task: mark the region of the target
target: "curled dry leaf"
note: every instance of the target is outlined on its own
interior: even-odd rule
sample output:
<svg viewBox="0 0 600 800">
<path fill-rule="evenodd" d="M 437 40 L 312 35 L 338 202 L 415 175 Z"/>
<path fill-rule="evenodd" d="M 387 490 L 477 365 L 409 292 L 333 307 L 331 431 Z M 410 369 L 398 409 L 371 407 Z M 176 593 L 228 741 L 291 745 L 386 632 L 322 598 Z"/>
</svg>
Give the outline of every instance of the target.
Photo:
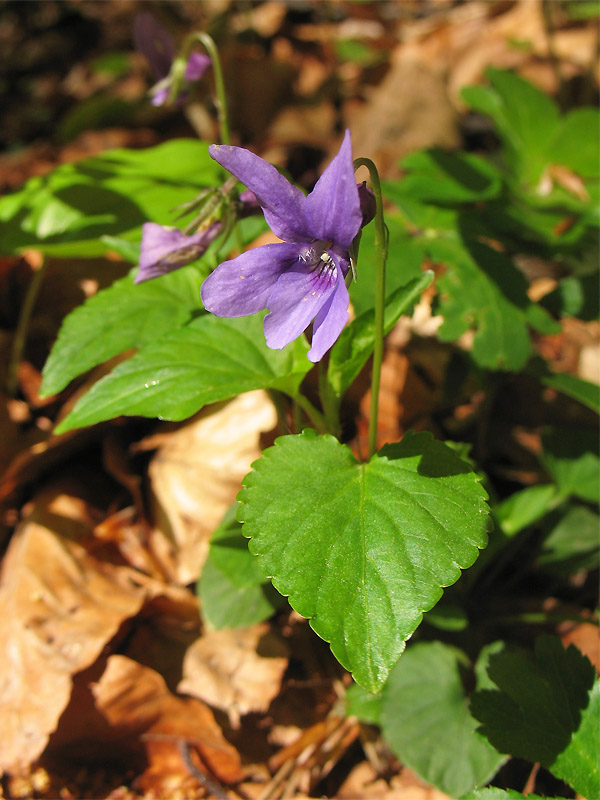
<svg viewBox="0 0 600 800">
<path fill-rule="evenodd" d="M 140 782 L 142 786 L 156 788 L 162 777 L 188 772 L 177 748 L 183 743 L 193 745 L 199 757 L 201 771 L 207 771 L 224 783 L 237 783 L 243 778 L 239 755 L 235 749 L 224 737 L 210 709 L 197 698 L 180 698 L 169 691 L 163 678 L 155 671 L 121 655 L 109 656 L 106 669 L 98 682 L 92 687 L 97 709 L 110 726 L 115 738 L 123 737 L 125 742 L 135 743 L 141 737 L 145 744 L 149 765 Z"/>
<path fill-rule="evenodd" d="M 154 515 L 157 530 L 153 539 L 155 550 L 161 553 L 171 579 L 184 585 L 198 579 L 207 556 L 210 536 L 228 507 L 234 502 L 244 476 L 249 472 L 251 463 L 260 457 L 260 435 L 276 425 L 276 412 L 266 393 L 261 390 L 241 395 L 227 404 L 213 407 L 174 432 L 161 437 L 161 444 L 149 468 L 154 500 Z"/>
<path fill-rule="evenodd" d="M 201 698 L 210 704 L 227 712 L 234 727 L 239 723 L 239 717 L 250 712 L 265 712 L 273 699 L 278 694 L 281 680 L 288 663 L 288 649 L 284 641 L 264 623 L 242 629 L 229 629 L 208 632 L 193 643 L 186 653 L 183 666 L 183 678 L 179 684 L 178 691 Z"/>
<path fill-rule="evenodd" d="M 90 555 L 79 541 L 92 534 L 85 502 L 54 487 L 36 499 L 30 516 L 16 531 L 3 561 L 0 589 L 0 650 L 3 654 L 0 671 L 0 768 L 9 771 L 26 767 L 40 755 L 70 697 L 73 674 L 92 664 L 124 620 L 136 614 L 144 601 L 145 591 L 130 580 L 131 569 L 104 564 Z"/>
</svg>

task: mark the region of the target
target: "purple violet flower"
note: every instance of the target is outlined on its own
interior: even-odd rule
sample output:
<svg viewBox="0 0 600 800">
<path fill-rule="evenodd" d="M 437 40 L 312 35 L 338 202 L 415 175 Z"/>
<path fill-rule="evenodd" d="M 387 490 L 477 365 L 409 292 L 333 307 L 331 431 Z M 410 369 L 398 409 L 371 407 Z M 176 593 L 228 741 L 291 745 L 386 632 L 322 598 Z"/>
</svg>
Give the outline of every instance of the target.
<svg viewBox="0 0 600 800">
<path fill-rule="evenodd" d="M 171 88 L 170 72 L 173 61 L 176 55 L 176 49 L 172 38 L 151 12 L 142 12 L 136 15 L 133 25 L 133 37 L 136 48 L 146 59 L 149 63 L 157 82 L 151 91 L 152 97 L 152 104 L 158 106 L 163 105 L 168 99 Z M 188 58 L 185 71 L 185 82 L 193 82 L 200 79 L 211 64 L 210 57 L 193 51 Z M 177 99 L 178 103 L 184 99 L 184 93 L 180 93 Z"/>
<path fill-rule="evenodd" d="M 238 147 L 210 145 L 209 154 L 255 194 L 271 229 L 283 241 L 255 248 L 221 264 L 202 284 L 201 295 L 205 308 L 218 316 L 231 317 L 246 316 L 268 307 L 264 325 L 267 346 L 280 350 L 299 336 L 314 319 L 312 344 L 307 357 L 314 362 L 318 362 L 336 341 L 348 318 L 349 296 L 345 281 L 350 265 L 349 250 L 363 222 L 359 192 L 354 174 L 350 134 L 347 130 L 340 150 L 322 174 L 311 193 L 307 197 L 266 161 L 247 150 Z"/>
<path fill-rule="evenodd" d="M 202 256 L 221 231 L 222 223 L 217 221 L 201 231 L 189 236 L 184 234 L 177 228 L 164 227 L 151 222 L 143 224 L 139 264 L 139 271 L 134 281 L 137 284 L 175 270 L 192 262 Z"/>
</svg>

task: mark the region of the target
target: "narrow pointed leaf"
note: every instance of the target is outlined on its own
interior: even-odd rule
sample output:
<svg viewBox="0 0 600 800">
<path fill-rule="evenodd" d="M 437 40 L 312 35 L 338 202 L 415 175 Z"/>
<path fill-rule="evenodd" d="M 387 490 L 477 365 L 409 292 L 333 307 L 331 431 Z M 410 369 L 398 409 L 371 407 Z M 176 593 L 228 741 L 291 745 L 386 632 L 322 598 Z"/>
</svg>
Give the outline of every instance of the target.
<svg viewBox="0 0 600 800">
<path fill-rule="evenodd" d="M 338 340 L 332 349 L 328 371 L 328 380 L 336 396 L 341 397 L 355 379 L 373 351 L 374 341 L 374 310 L 369 310 L 362 314 L 343 330 Z M 432 271 L 426 271 L 420 278 L 416 278 L 397 290 L 388 298 L 385 309 L 384 330 L 387 335 L 399 318 L 430 284 L 434 276 Z"/>
<path fill-rule="evenodd" d="M 233 319 L 205 315 L 195 319 L 188 325 L 141 349 L 137 355 L 117 367 L 107 376 L 96 383 L 79 401 L 68 416 L 57 428 L 58 432 L 95 423 L 125 414 L 180 420 L 191 416 L 206 404 L 224 400 L 241 393 L 261 388 L 275 388 L 293 394 L 311 365 L 305 355 L 308 348 L 305 340 L 300 338 L 281 351 L 269 350 L 264 342 L 262 315 Z"/>
<path fill-rule="evenodd" d="M 194 309 L 201 308 L 200 289 L 203 274 L 191 266 L 137 286 L 133 284 L 134 272 L 93 296 L 66 317 L 43 371 L 42 396 L 48 396 L 62 390 L 72 379 L 110 358 L 131 348 L 138 348 L 156 341 L 161 335 L 179 327 L 189 320 Z"/>
</svg>

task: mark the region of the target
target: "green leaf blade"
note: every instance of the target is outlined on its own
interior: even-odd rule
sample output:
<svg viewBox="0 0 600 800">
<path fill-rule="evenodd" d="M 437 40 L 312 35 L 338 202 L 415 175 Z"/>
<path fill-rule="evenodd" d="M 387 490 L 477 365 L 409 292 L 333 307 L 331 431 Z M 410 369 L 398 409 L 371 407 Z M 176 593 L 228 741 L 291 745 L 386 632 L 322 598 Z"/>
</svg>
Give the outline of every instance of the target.
<svg viewBox="0 0 600 800">
<path fill-rule="evenodd" d="M 183 201 L 192 200 L 203 187 L 219 185 L 222 181 L 221 169 L 209 156 L 207 143 L 189 139 L 175 139 L 151 148 L 140 150 L 117 149 L 71 164 L 60 165 L 47 176 L 32 178 L 17 192 L 0 199 L 0 239 L 3 253 L 15 253 L 29 246 L 58 257 L 92 257 L 105 254 L 108 248 L 103 236 L 119 237 L 129 241 L 139 241 L 142 224 L 149 221 L 167 225 L 173 222 L 172 209 Z"/>
<path fill-rule="evenodd" d="M 133 273 L 90 298 L 65 319 L 43 371 L 42 396 L 49 396 L 62 390 L 72 379 L 103 362 L 131 348 L 138 348 L 155 341 L 162 335 L 188 321 L 195 309 L 201 308 L 200 291 L 202 276 L 196 268 L 188 267 L 136 286 L 133 282 Z"/>
<path fill-rule="evenodd" d="M 489 780 L 506 758 L 476 733 L 477 721 L 471 716 L 460 676 L 460 668 L 465 659 L 460 652 L 440 642 L 414 644 L 408 649 L 392 672 L 382 692 L 380 716 L 383 734 L 398 757 L 427 781 L 453 797 L 457 797 Z"/>
<path fill-rule="evenodd" d="M 149 345 L 97 383 L 78 402 L 69 415 L 57 428 L 58 432 L 95 423 L 125 414 L 180 420 L 190 417 L 205 405 L 230 398 L 234 395 L 260 388 L 277 388 L 292 394 L 312 365 L 306 358 L 308 347 L 305 340 L 300 338 L 280 352 L 266 348 L 262 327 L 262 315 L 231 319 L 204 315 Z"/>
<path fill-rule="evenodd" d="M 403 650 L 405 641 L 421 622 L 423 612 L 434 606 L 445 587 L 458 580 L 460 569 L 471 565 L 486 542 L 487 518 L 486 494 L 467 465 L 428 434 L 407 435 L 401 444 L 386 447 L 367 464 L 359 464 L 349 449 L 329 436 L 318 437 L 310 430 L 298 436 L 283 437 L 262 456 L 244 482 L 239 516 L 261 569 L 298 612 L 309 619 L 315 632 L 330 643 L 334 654 L 342 664 L 353 672 L 356 681 L 374 692 L 379 688 Z"/>
<path fill-rule="evenodd" d="M 327 374 L 329 382 L 336 396 L 341 397 L 358 375 L 372 352 L 374 344 L 374 310 L 368 310 L 362 314 L 343 330 L 332 350 Z M 426 271 L 421 278 L 416 278 L 393 292 L 387 300 L 384 315 L 384 333 L 387 334 L 405 311 L 431 283 L 434 276 L 432 271 Z"/>
<path fill-rule="evenodd" d="M 600 771 L 597 761 L 598 734 L 597 725 L 600 708 L 599 683 L 591 662 L 571 644 L 566 650 L 557 638 L 545 635 L 536 640 L 535 658 L 517 650 L 506 649 L 491 656 L 487 672 L 498 689 L 476 692 L 472 701 L 473 714 L 482 724 L 479 729 L 498 750 L 534 762 L 538 761 L 586 797 L 600 797 Z"/>
<path fill-rule="evenodd" d="M 229 510 L 212 536 L 208 557 L 197 585 L 203 619 L 214 629 L 245 627 L 267 620 L 284 601 L 265 579 L 248 549 L 247 540 L 241 535 L 241 526 L 235 519 L 236 508 L 234 504 Z"/>
</svg>

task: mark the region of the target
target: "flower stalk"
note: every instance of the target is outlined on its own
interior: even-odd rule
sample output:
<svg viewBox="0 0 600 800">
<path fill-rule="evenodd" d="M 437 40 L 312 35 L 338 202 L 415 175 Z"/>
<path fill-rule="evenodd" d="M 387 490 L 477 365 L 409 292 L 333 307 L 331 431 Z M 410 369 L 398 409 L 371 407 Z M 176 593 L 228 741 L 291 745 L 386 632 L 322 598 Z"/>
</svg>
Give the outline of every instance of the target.
<svg viewBox="0 0 600 800">
<path fill-rule="evenodd" d="M 215 91 L 216 95 L 215 100 L 218 118 L 221 144 L 230 145 L 230 134 L 225 86 L 221 64 L 218 50 L 214 41 L 210 35 L 202 31 L 198 31 L 191 34 L 185 41 L 182 53 L 182 58 L 185 64 L 189 57 L 191 49 L 196 42 L 201 43 L 206 50 L 210 58 L 212 63 L 215 81 Z"/>
<path fill-rule="evenodd" d="M 371 186 L 376 202 L 376 211 L 374 220 L 375 228 L 375 247 L 378 255 L 376 269 L 375 300 L 375 333 L 371 387 L 371 408 L 368 439 L 369 443 L 369 459 L 373 456 L 377 448 L 377 433 L 379 398 L 384 338 L 385 280 L 386 265 L 388 250 L 388 235 L 384 219 L 382 197 L 380 181 L 377 169 L 372 160 L 367 158 L 359 158 L 354 160 L 354 169 L 364 166 L 369 170 Z"/>
<path fill-rule="evenodd" d="M 14 337 L 8 371 L 6 388 L 9 396 L 15 396 L 18 388 L 18 368 L 24 352 L 30 320 L 43 280 L 47 265 L 47 259 L 44 255 L 41 265 L 34 273 L 27 290 L 23 305 L 20 312 Z"/>
</svg>

